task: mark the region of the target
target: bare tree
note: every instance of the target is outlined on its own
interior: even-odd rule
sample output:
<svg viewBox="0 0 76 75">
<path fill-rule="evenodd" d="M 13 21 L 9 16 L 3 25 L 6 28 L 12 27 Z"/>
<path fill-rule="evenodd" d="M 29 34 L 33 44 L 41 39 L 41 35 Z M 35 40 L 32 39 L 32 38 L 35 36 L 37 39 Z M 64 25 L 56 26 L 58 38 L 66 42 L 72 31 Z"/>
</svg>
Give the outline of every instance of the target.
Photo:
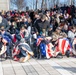
<svg viewBox="0 0 76 75">
<path fill-rule="evenodd" d="M 57 0 L 51 0 L 52 6 L 56 5 L 55 4 L 55 1 Z"/>
<path fill-rule="evenodd" d="M 47 10 L 47 0 L 45 0 L 45 7 Z"/>
<path fill-rule="evenodd" d="M 37 11 L 38 0 L 36 0 L 36 9 Z"/>
<path fill-rule="evenodd" d="M 42 0 L 41 7 L 42 10 L 44 7 L 44 2 L 45 4 L 44 0 Z"/>
<path fill-rule="evenodd" d="M 75 5 L 75 0 L 72 0 L 72 5 Z"/>
<path fill-rule="evenodd" d="M 56 5 L 59 5 L 59 0 L 56 0 Z"/>
<path fill-rule="evenodd" d="M 19 10 L 24 10 L 26 7 L 26 1 L 24 0 L 10 0 L 12 5 L 13 5 Z"/>
</svg>

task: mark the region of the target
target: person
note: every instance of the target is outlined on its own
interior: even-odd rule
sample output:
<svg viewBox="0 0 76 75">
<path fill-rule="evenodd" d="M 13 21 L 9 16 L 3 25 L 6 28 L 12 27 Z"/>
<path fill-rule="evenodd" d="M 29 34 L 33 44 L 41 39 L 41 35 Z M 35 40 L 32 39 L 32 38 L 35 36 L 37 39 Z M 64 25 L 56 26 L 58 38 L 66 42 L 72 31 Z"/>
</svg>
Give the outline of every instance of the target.
<svg viewBox="0 0 76 75">
<path fill-rule="evenodd" d="M 48 9 L 46 12 L 46 20 L 50 23 L 51 22 L 50 11 Z"/>
<path fill-rule="evenodd" d="M 7 20 L 1 16 L 1 13 L 0 16 L 0 28 L 3 27 L 5 27 L 3 28 L 7 31 L 9 28 L 10 27 Z"/>
<path fill-rule="evenodd" d="M 34 12 L 34 16 L 33 23 L 33 28 L 35 23 L 38 19 L 40 19 L 39 13 L 38 12 Z"/>
<path fill-rule="evenodd" d="M 12 55 L 11 52 L 10 48 L 11 48 L 13 42 L 12 39 L 13 41 L 11 34 L 8 32 L 4 30 L 6 29 L 2 28 L 0 29 L 1 31 L 2 41 L 4 42 L 8 41 L 7 42 L 5 45 L 7 46 L 6 54 L 6 58 Z"/>
<path fill-rule="evenodd" d="M 48 36 L 52 36 L 53 30 L 53 25 L 50 25 L 48 29 Z"/>
<path fill-rule="evenodd" d="M 6 58 L 7 45 L 7 40 L 3 38 L 2 37 L 0 34 L 0 56 L 5 55 L 2 57 Z"/>
<path fill-rule="evenodd" d="M 43 37 L 39 36 L 37 39 L 36 45 L 38 46 L 35 46 L 39 48 L 36 50 L 37 52 L 36 51 L 37 55 L 35 54 L 39 60 L 39 58 L 45 58 L 50 59 L 48 58 L 54 57 L 54 49 L 55 49 L 53 44 L 51 42 L 52 38 L 51 37 L 47 37 L 41 36 Z"/>
<path fill-rule="evenodd" d="M 71 27 L 71 30 L 68 31 L 68 37 L 70 41 L 71 39 L 71 44 L 73 41 L 75 35 L 76 37 L 76 31 L 75 27 Z"/>
<path fill-rule="evenodd" d="M 20 29 L 20 31 L 16 31 L 16 37 L 17 41 L 19 41 L 24 38 L 26 41 L 27 43 L 29 38 L 29 33 L 27 29 L 27 27 L 26 29 L 23 25 Z"/>
<path fill-rule="evenodd" d="M 8 31 L 10 34 L 15 34 L 16 30 L 16 27 L 15 22 L 12 22 Z"/>
<path fill-rule="evenodd" d="M 62 26 L 62 32 L 66 32 L 64 33 L 68 34 L 68 29 L 69 27 L 68 22 L 65 22 L 64 26 Z"/>
<path fill-rule="evenodd" d="M 32 34 L 31 36 L 32 26 L 32 21 L 30 17 L 27 19 L 28 22 L 27 26 L 28 38 L 29 39 L 28 42 L 31 46 L 32 38 L 31 40 Z"/>
<path fill-rule="evenodd" d="M 76 36 L 75 36 L 72 44 L 73 48 L 73 52 L 72 50 L 74 56 L 76 57 Z"/>
<path fill-rule="evenodd" d="M 76 15 L 74 15 L 72 22 L 73 25 L 76 26 Z"/>
<path fill-rule="evenodd" d="M 46 19 L 46 16 L 44 14 L 40 14 L 40 19 L 36 21 L 35 25 L 34 25 L 37 30 L 37 34 L 40 35 L 43 33 L 47 34 L 46 33 L 45 30 L 46 32 L 50 24 Z"/>
<path fill-rule="evenodd" d="M 68 57 L 70 56 L 71 50 L 71 46 L 69 40 L 68 41 L 67 37 L 65 33 L 61 33 L 59 39 L 55 42 L 56 46 L 54 47 L 56 47 L 55 52 L 57 58 L 58 55 L 62 55 L 60 56 L 65 55 Z"/>
<path fill-rule="evenodd" d="M 17 52 L 16 53 L 15 55 L 15 51 L 17 50 L 13 51 L 13 60 L 16 60 L 17 60 L 18 58 L 19 62 L 24 62 L 28 61 L 31 57 L 32 56 L 34 55 L 33 51 L 32 51 L 30 46 L 25 42 L 25 39 L 21 39 L 20 43 L 18 44 L 16 48 L 18 48 Z M 17 53 L 18 53 L 18 54 L 17 55 Z M 17 58 L 17 59 L 16 59 L 16 58 Z"/>
<path fill-rule="evenodd" d="M 58 39 L 61 32 L 61 28 L 59 27 L 57 27 L 55 32 L 53 32 L 53 35 L 56 36 L 57 40 Z"/>
</svg>

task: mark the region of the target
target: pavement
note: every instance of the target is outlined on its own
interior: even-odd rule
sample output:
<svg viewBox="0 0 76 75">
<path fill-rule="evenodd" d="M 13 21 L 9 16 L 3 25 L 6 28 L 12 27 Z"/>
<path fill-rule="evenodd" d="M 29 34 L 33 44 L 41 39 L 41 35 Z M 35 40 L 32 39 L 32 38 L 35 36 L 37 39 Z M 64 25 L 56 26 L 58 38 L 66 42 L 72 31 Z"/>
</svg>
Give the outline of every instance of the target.
<svg viewBox="0 0 76 75">
<path fill-rule="evenodd" d="M 0 58 L 0 75 L 76 75 L 76 58 L 72 57 L 66 58 L 68 57 L 63 57 L 62 59 L 58 58 L 52 58 L 48 60 L 46 59 L 38 59 L 32 58 L 28 61 L 24 63 L 20 63 L 16 61 L 14 61 L 11 59 L 9 59 L 5 60 Z"/>
</svg>

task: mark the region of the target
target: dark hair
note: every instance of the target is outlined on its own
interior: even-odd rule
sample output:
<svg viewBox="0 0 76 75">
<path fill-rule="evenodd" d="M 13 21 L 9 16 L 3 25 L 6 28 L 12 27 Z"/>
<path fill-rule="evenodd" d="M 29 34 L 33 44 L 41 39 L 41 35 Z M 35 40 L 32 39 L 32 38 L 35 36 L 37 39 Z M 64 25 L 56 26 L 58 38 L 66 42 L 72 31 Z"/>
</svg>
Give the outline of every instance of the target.
<svg viewBox="0 0 76 75">
<path fill-rule="evenodd" d="M 0 17 L 2 15 L 1 11 L 0 13 Z"/>
<path fill-rule="evenodd" d="M 0 28 L 1 31 L 5 31 L 5 29 L 4 28 Z"/>
<path fill-rule="evenodd" d="M 41 17 L 41 19 L 45 19 L 46 17 L 46 15 L 42 14 Z"/>
<path fill-rule="evenodd" d="M 76 36 L 73 37 L 76 38 Z"/>
</svg>

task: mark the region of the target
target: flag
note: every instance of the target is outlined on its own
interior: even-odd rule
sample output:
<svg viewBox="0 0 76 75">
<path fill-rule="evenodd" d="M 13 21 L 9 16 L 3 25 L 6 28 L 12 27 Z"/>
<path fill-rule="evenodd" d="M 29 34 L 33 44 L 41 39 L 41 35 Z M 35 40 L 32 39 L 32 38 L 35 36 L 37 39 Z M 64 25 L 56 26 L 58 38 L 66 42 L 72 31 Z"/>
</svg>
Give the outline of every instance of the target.
<svg viewBox="0 0 76 75">
<path fill-rule="evenodd" d="M 39 38 L 41 37 L 37 38 L 37 44 L 36 42 L 37 46 L 38 46 L 40 47 L 41 55 L 46 56 L 46 58 L 50 58 L 55 55 L 53 54 L 54 52 L 52 49 L 53 46 L 52 43 L 45 44 L 47 43 L 43 42 L 42 43 L 43 38 Z M 41 46 L 39 46 L 39 45 L 40 45 Z"/>
<path fill-rule="evenodd" d="M 16 56 L 20 53 L 20 50 L 18 49 L 18 45 L 17 47 L 14 47 L 12 55 L 13 59 L 13 60 L 18 61 L 20 59 Z"/>
<path fill-rule="evenodd" d="M 43 39 L 41 38 L 37 38 L 36 46 L 37 45 L 38 47 Z"/>
<path fill-rule="evenodd" d="M 50 43 L 46 45 L 46 57 L 49 58 L 53 57 L 54 55 L 54 51 L 52 49 L 53 46 L 52 43 Z"/>
<path fill-rule="evenodd" d="M 63 39 L 59 39 L 58 41 L 58 45 L 56 47 L 56 52 L 60 52 L 64 55 L 66 54 L 64 53 L 68 50 L 71 50 L 71 47 L 68 39 L 64 38 Z"/>
<path fill-rule="evenodd" d="M 16 35 L 15 34 L 12 35 L 13 39 L 14 44 L 17 40 L 16 37 Z"/>
</svg>

